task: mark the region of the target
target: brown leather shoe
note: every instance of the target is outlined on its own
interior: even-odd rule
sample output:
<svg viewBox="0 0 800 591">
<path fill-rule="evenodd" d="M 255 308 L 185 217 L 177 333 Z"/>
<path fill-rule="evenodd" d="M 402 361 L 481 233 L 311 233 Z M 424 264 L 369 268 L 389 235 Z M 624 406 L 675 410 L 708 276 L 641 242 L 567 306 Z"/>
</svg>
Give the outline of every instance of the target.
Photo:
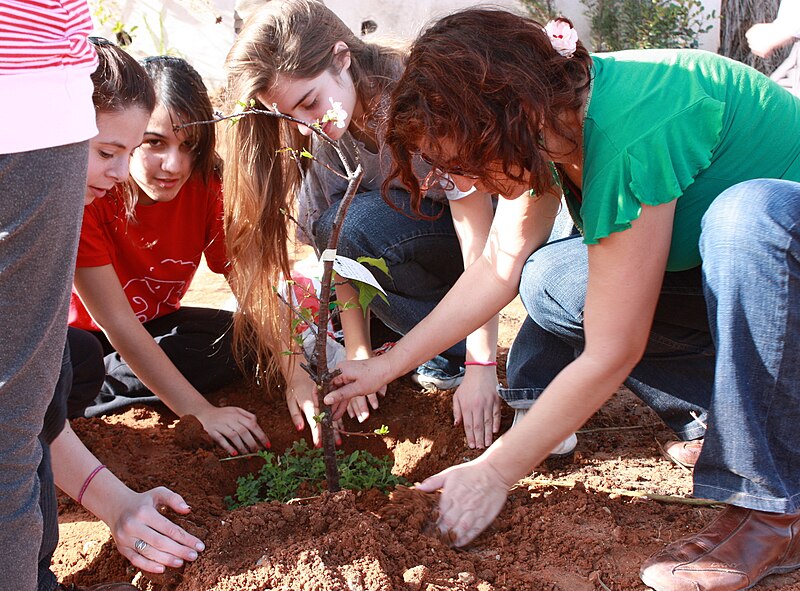
<svg viewBox="0 0 800 591">
<path fill-rule="evenodd" d="M 88 587 L 79 587 L 73 584 L 68 585 L 60 584 L 57 586 L 55 591 L 139 591 L 138 588 L 128 583 L 102 583 Z"/>
<path fill-rule="evenodd" d="M 681 441 L 673 440 L 664 444 L 663 449 L 665 456 L 672 461 L 687 468 L 693 468 L 697 462 L 697 460 L 702 450 L 703 443 L 703 439 L 699 439 L 688 441 Z"/>
<path fill-rule="evenodd" d="M 800 568 L 800 513 L 790 514 L 769 513 L 732 506 L 728 506 L 714 521 L 701 532 L 674 542 L 650 558 L 641 566 L 640 577 L 646 585 L 657 591 L 738 591 L 749 589 L 770 574 L 787 572 Z"/>
</svg>

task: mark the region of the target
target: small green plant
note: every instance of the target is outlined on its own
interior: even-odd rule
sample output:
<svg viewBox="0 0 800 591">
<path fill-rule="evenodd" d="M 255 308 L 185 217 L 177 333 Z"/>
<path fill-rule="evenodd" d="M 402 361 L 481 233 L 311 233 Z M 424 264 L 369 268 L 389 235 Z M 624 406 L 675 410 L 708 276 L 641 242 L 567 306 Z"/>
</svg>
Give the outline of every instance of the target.
<svg viewBox="0 0 800 591">
<path fill-rule="evenodd" d="M 322 449 L 310 449 L 304 439 L 296 442 L 282 455 L 264 451 L 257 454 L 265 460 L 264 466 L 256 473 L 252 473 L 237 479 L 237 489 L 234 497 L 226 497 L 226 502 L 230 509 L 248 506 L 266 501 L 275 501 L 286 502 L 295 497 L 299 488 L 305 484 L 314 491 L 322 492 L 326 472 Z M 336 452 L 341 488 L 356 490 L 377 489 L 383 492 L 387 492 L 399 484 L 407 484 L 407 480 L 391 473 L 392 461 L 388 457 L 379 458 L 364 450 L 358 450 L 346 455 L 341 451 Z"/>
<path fill-rule="evenodd" d="M 670 48 L 697 48 L 699 44 L 698 37 L 713 28 L 710 21 L 716 17 L 716 12 L 706 13 L 700 0 L 581 0 L 587 8 L 586 14 L 591 20 L 593 50 L 598 51 L 615 51 L 627 49 Z"/>
</svg>

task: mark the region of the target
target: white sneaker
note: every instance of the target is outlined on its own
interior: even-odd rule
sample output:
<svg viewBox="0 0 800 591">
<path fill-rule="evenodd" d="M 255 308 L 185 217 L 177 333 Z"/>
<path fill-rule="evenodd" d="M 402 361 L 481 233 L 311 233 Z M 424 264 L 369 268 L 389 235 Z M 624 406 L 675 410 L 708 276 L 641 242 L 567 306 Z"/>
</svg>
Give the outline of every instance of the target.
<svg viewBox="0 0 800 591">
<path fill-rule="evenodd" d="M 548 457 L 553 458 L 565 457 L 573 453 L 577 445 L 577 437 L 575 433 L 572 434 L 555 447 L 551 451 Z M 515 409 L 514 420 L 513 418 L 512 427 L 516 426 L 523 418 L 529 409 Z"/>
<path fill-rule="evenodd" d="M 410 377 L 413 382 L 421 387 L 425 390 L 439 390 L 444 391 L 453 389 L 457 387 L 463 382 L 464 376 L 463 372 L 454 376 L 438 375 L 427 375 L 415 371 Z"/>
</svg>

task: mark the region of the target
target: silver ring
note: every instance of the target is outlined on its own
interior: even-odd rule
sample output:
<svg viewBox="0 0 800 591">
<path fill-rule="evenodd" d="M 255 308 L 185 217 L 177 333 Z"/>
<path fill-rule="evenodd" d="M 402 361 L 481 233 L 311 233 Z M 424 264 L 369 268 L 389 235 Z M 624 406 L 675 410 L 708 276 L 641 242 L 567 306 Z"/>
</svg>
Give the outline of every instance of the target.
<svg viewBox="0 0 800 591">
<path fill-rule="evenodd" d="M 137 553 L 142 554 L 147 548 L 149 546 L 148 543 L 140 539 L 136 539 L 134 543 L 134 548 Z"/>
</svg>

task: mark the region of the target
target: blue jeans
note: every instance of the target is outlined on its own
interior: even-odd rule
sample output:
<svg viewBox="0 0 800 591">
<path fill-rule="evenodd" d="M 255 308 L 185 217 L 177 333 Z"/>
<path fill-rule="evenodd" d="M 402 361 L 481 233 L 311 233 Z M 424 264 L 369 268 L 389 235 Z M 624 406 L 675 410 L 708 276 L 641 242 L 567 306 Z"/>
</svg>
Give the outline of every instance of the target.
<svg viewBox="0 0 800 591">
<path fill-rule="evenodd" d="M 392 277 L 370 268 L 387 293 L 388 304 L 376 296 L 371 305 L 371 312 L 391 329 L 403 336 L 431 312 L 463 272 L 463 262 L 459 242 L 454 229 L 449 207 L 426 199 L 422 202 L 422 211 L 427 215 L 440 215 L 436 220 L 415 219 L 410 212 L 408 194 L 402 191 L 391 191 L 391 197 L 402 209 L 402 213 L 391 208 L 378 191 L 359 193 L 351 203 L 343 222 L 336 253 L 353 259 L 362 256 L 384 259 Z M 453 376 L 461 371 L 466 352 L 465 341 L 461 341 L 433 360 L 425 364 L 431 371 Z M 325 250 L 338 207 L 338 202 L 321 215 L 314 225 L 315 241 L 318 252 Z"/>
<path fill-rule="evenodd" d="M 646 352 L 625 383 L 650 406 L 685 440 L 703 436 L 703 427 L 690 415 L 692 410 L 708 427 L 702 452 L 694 471 L 694 495 L 758 510 L 788 513 L 800 510 L 800 445 L 794 433 L 800 418 L 800 267 L 800 184 L 778 180 L 752 180 L 727 189 L 713 203 L 703 218 L 700 244 L 702 268 L 666 275 Z M 508 356 L 508 389 L 500 392 L 513 406 L 528 407 L 558 372 L 571 362 L 583 346 L 583 312 L 587 275 L 586 248 L 579 239 L 568 239 L 547 245 L 530 256 L 523 273 L 519 292 L 529 314 Z"/>
</svg>

